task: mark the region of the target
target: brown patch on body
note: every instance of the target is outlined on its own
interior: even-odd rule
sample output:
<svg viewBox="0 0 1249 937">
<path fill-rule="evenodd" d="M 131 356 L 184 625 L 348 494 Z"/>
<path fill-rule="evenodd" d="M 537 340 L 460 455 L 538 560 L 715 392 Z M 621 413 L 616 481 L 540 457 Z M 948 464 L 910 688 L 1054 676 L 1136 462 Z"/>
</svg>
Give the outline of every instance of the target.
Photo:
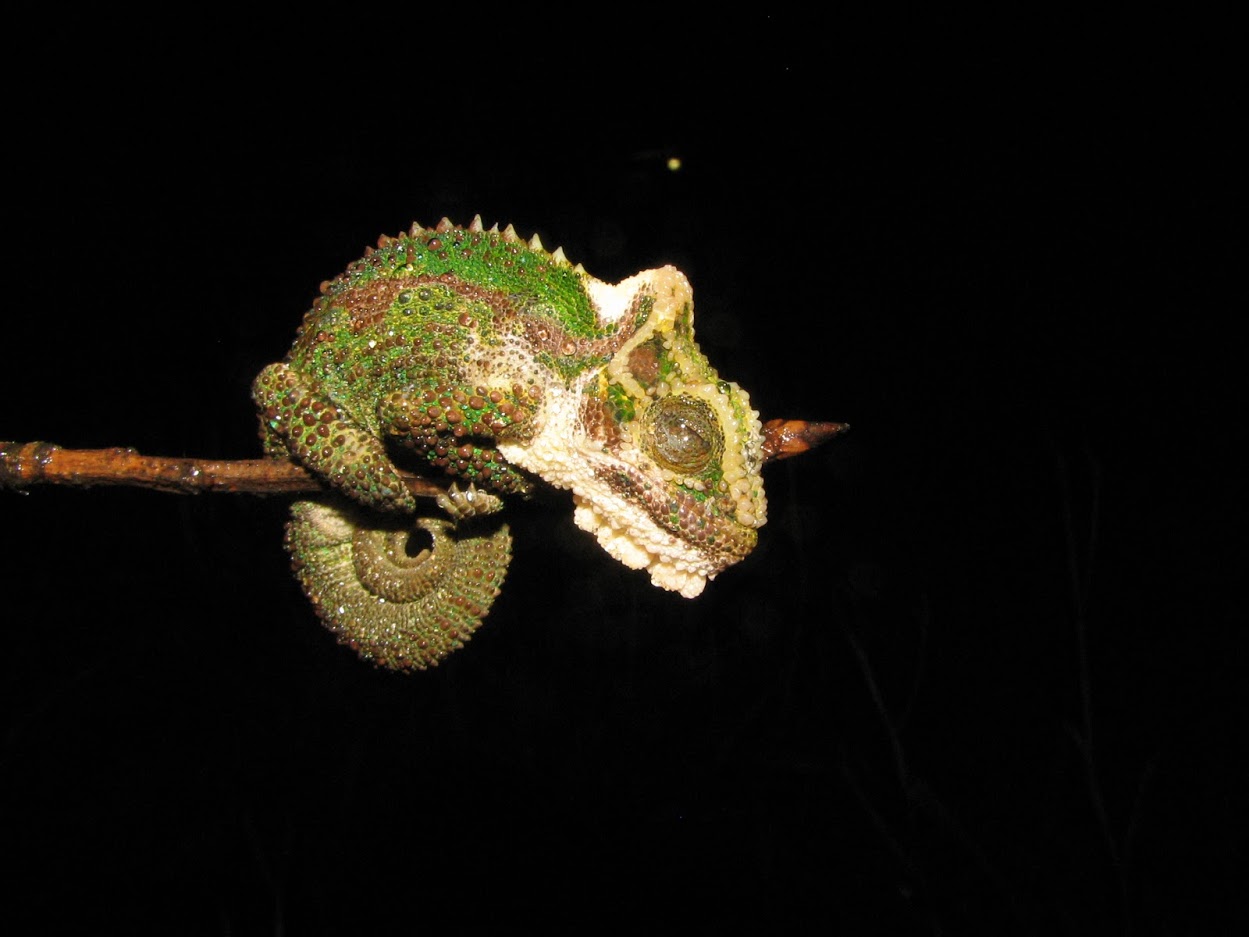
<svg viewBox="0 0 1249 937">
<path fill-rule="evenodd" d="M 660 354 L 659 339 L 652 339 L 637 346 L 629 353 L 627 366 L 630 374 L 644 387 L 652 387 L 658 382 L 660 375 Z"/>
<path fill-rule="evenodd" d="M 583 396 L 580 411 L 580 420 L 588 437 L 610 448 L 616 447 L 620 443 L 621 434 L 610 403 L 591 394 Z"/>
</svg>

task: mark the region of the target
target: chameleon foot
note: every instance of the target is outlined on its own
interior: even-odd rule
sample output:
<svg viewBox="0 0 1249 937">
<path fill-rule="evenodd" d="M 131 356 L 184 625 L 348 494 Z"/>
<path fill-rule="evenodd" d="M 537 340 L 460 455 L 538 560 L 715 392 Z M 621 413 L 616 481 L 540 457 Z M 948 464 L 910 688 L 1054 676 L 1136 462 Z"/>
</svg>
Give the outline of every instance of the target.
<svg viewBox="0 0 1249 937">
<path fill-rule="evenodd" d="M 457 521 L 493 513 L 502 509 L 503 501 L 498 496 L 479 490 L 471 483 L 463 490 L 453 482 L 445 492 L 436 496 L 436 503 L 449 515 Z"/>
<path fill-rule="evenodd" d="M 326 627 L 364 659 L 397 671 L 423 670 L 435 666 L 470 639 L 498 594 L 510 557 L 510 536 L 506 526 L 462 528 L 443 518 L 422 518 L 410 519 L 366 514 L 343 502 L 302 501 L 294 503 L 285 539 L 297 577 Z M 429 546 L 415 546 L 427 538 Z"/>
</svg>

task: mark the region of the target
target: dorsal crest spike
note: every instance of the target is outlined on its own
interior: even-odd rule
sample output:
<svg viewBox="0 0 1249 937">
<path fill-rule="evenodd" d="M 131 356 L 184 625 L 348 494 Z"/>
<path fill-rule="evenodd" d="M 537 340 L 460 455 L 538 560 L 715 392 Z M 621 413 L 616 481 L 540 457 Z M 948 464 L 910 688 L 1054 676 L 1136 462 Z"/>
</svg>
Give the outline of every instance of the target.
<svg viewBox="0 0 1249 937">
<path fill-rule="evenodd" d="M 409 230 L 409 237 L 415 238 L 422 234 L 425 229 L 418 223 L 414 221 Z"/>
<path fill-rule="evenodd" d="M 538 234 L 535 232 L 531 238 L 528 245 L 531 250 L 538 252 L 545 252 L 544 248 Z"/>
<path fill-rule="evenodd" d="M 508 224 L 502 233 L 503 239 L 506 241 L 516 243 L 522 243 L 521 240 L 512 224 Z"/>
<path fill-rule="evenodd" d="M 552 261 L 558 265 L 565 266 L 569 265 L 569 262 L 561 245 L 554 251 L 551 256 Z"/>
<path fill-rule="evenodd" d="M 383 234 L 377 238 L 377 248 L 382 249 L 389 247 L 393 243 L 393 239 L 389 235 Z"/>
<path fill-rule="evenodd" d="M 448 218 L 444 216 L 433 229 L 438 233 L 445 233 L 454 229 L 454 225 Z"/>
<path fill-rule="evenodd" d="M 475 214 L 468 227 L 468 231 L 475 233 L 479 233 L 483 231 L 483 223 L 480 214 Z"/>
<path fill-rule="evenodd" d="M 500 234 L 498 224 L 496 221 L 492 226 L 487 233 L 495 234 L 496 235 Z"/>
</svg>

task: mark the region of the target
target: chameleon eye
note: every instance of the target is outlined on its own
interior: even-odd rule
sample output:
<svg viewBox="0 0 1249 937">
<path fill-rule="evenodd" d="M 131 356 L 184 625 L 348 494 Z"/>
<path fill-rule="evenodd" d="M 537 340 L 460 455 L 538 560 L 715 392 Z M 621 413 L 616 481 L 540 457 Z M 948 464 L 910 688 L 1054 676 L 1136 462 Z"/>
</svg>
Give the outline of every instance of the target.
<svg viewBox="0 0 1249 937">
<path fill-rule="evenodd" d="M 693 397 L 675 395 L 659 399 L 647 413 L 647 447 L 652 457 L 663 467 L 682 474 L 698 474 L 722 454 L 723 448 L 723 436 L 714 414 L 706 403 Z"/>
</svg>

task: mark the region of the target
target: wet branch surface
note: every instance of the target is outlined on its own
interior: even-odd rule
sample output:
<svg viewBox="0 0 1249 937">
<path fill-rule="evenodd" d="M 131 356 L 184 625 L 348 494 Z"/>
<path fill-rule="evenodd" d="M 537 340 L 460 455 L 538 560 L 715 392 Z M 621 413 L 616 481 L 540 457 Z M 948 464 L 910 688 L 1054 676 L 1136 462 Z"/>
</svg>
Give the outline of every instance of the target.
<svg viewBox="0 0 1249 937">
<path fill-rule="evenodd" d="M 22 489 L 39 483 L 83 487 L 102 485 L 124 485 L 182 494 L 206 492 L 268 494 L 298 494 L 322 490 L 324 484 L 297 463 L 279 459 L 221 460 L 148 456 L 124 447 L 100 449 L 67 449 L 46 441 L 0 442 L 0 488 Z M 808 450 L 848 430 L 847 424 L 777 419 L 764 426 L 764 462 L 792 457 Z M 437 497 L 446 487 L 412 473 L 399 472 L 410 491 L 416 496 Z"/>
<path fill-rule="evenodd" d="M 269 494 L 298 494 L 319 491 L 324 487 L 315 476 L 293 461 L 274 459 L 220 460 L 147 456 L 128 448 L 86 449 L 67 449 L 48 442 L 0 442 L 0 488 L 22 489 L 35 484 L 52 484 L 79 487 L 102 485 L 134 486 L 173 493 L 190 494 L 203 492 Z M 401 472 L 404 482 L 415 495 L 434 497 L 445 488 L 419 476 Z"/>
</svg>

